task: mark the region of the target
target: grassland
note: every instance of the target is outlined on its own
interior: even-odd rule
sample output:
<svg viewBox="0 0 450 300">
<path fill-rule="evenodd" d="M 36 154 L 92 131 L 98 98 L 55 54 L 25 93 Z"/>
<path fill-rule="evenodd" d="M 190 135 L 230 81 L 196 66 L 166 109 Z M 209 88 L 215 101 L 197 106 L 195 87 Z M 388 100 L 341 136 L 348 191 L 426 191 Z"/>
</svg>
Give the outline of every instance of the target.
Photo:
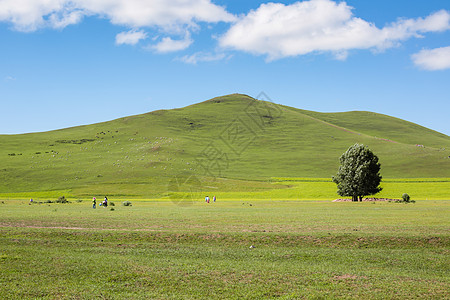
<svg viewBox="0 0 450 300">
<path fill-rule="evenodd" d="M 115 210 L 91 208 L 91 202 L 63 204 L 30 204 L 23 200 L 4 200 L 0 205 L 0 299 L 57 299 L 61 298 L 90 299 L 96 298 L 111 299 L 274 299 L 324 298 L 405 299 L 417 298 L 448 299 L 450 266 L 449 256 L 450 244 L 450 201 L 420 201 L 414 204 L 376 203 L 332 203 L 328 201 L 221 201 L 209 204 L 198 201 L 188 206 L 175 205 L 170 201 L 133 201 L 133 207 L 123 207 L 116 202 Z"/>
<path fill-rule="evenodd" d="M 215 196 L 222 200 L 290 200 L 333 200 L 338 198 L 336 184 L 332 182 L 330 178 L 283 178 L 273 178 L 267 182 L 261 182 L 230 180 L 222 178 L 206 181 L 198 178 L 193 182 L 178 186 L 167 185 L 165 195 L 155 199 L 193 202 L 203 199 L 206 195 Z M 402 193 L 407 193 L 415 200 L 450 200 L 450 178 L 416 178 L 414 179 L 385 179 L 381 185 L 383 189 L 381 193 L 372 196 L 379 198 L 401 199 Z M 73 194 L 71 190 L 60 190 L 62 191 L 40 192 L 0 193 L 0 199 L 33 199 L 37 201 L 54 201 L 62 195 L 72 201 L 82 199 L 86 201 L 94 196 L 102 198 L 103 194 L 96 194 L 94 190 L 89 196 L 80 197 Z M 119 201 L 129 199 L 142 199 L 139 194 L 145 194 L 146 185 L 142 185 L 136 189 L 136 185 L 123 185 L 112 186 L 108 196 Z M 132 192 L 138 195 L 133 198 L 125 195 Z"/>
<path fill-rule="evenodd" d="M 153 112 L 103 123 L 35 134 L 0 136 L 0 291 L 0 299 L 293 299 L 313 298 L 408 299 L 414 298 L 448 299 L 450 266 L 449 256 L 450 244 L 450 137 L 414 124 L 387 116 L 366 112 L 352 112 L 327 114 L 301 110 L 256 100 L 244 95 L 229 95 L 180 109 Z M 330 181 L 337 169 L 339 156 L 355 142 L 367 144 L 380 157 L 383 191 L 376 197 L 399 198 L 407 192 L 416 204 L 382 203 L 331 203 L 337 197 L 335 184 Z M 117 205 L 112 207 L 92 209 L 90 198 L 105 196 Z M 69 204 L 44 203 L 63 195 L 70 200 Z M 204 195 L 217 196 L 218 203 L 204 204 Z M 124 207 L 119 204 L 124 200 L 131 200 L 134 206 Z"/>
<path fill-rule="evenodd" d="M 0 135 L 0 195 L 26 196 L 36 192 L 43 193 L 64 194 L 80 198 L 87 198 L 93 195 L 113 195 L 117 197 L 150 199 L 167 197 L 170 181 L 180 175 L 194 176 L 225 193 L 248 192 L 265 194 L 268 190 L 279 189 L 280 197 L 285 199 L 284 193 L 297 194 L 296 190 L 288 191 L 285 184 L 273 185 L 272 177 L 330 178 L 337 172 L 339 156 L 350 146 L 357 142 L 366 144 L 379 156 L 382 167 L 381 172 L 385 179 L 402 178 L 450 178 L 450 137 L 402 120 L 379 114 L 364 112 L 355 112 L 328 114 L 312 112 L 256 100 L 247 96 L 237 94 L 216 98 L 180 109 L 158 111 L 119 119 L 108 122 L 59 130 L 50 132 L 16 135 Z M 330 197 L 323 192 L 300 194 L 301 199 Z"/>
</svg>

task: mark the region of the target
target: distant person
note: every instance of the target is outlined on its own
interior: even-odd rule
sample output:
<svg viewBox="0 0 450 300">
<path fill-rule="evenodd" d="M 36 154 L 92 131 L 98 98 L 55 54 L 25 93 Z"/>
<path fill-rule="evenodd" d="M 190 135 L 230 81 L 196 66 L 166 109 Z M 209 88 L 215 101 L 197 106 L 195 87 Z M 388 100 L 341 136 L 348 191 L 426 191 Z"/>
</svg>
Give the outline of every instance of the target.
<svg viewBox="0 0 450 300">
<path fill-rule="evenodd" d="M 206 203 L 210 203 L 210 199 L 209 196 L 206 196 L 205 201 L 206 199 Z"/>
<path fill-rule="evenodd" d="M 216 202 L 216 196 L 213 196 L 213 202 Z"/>
<path fill-rule="evenodd" d="M 33 199 L 31 197 L 30 202 L 31 203 L 33 203 Z"/>
<path fill-rule="evenodd" d="M 93 209 L 97 208 L 96 207 L 96 197 L 93 197 L 93 201 L 92 199 L 93 205 Z"/>
<path fill-rule="evenodd" d="M 106 207 L 108 206 L 108 200 L 106 196 L 104 197 L 103 206 Z"/>
</svg>

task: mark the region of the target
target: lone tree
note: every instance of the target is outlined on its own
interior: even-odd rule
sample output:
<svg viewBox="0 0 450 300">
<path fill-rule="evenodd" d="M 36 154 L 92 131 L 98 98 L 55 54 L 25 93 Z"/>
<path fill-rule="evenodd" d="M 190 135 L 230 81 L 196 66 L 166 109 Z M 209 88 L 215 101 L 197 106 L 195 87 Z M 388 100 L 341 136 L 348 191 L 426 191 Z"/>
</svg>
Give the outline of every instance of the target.
<svg viewBox="0 0 450 300">
<path fill-rule="evenodd" d="M 368 147 L 361 144 L 355 144 L 349 148 L 346 152 L 341 155 L 340 160 L 341 165 L 336 175 L 332 177 L 333 181 L 337 184 L 338 194 L 342 196 L 351 196 L 353 201 L 362 201 L 363 196 L 373 195 L 381 191 L 383 189 L 379 185 L 381 181 L 382 177 L 379 172 L 380 170 L 380 163 L 378 162 L 378 158 Z"/>
</svg>

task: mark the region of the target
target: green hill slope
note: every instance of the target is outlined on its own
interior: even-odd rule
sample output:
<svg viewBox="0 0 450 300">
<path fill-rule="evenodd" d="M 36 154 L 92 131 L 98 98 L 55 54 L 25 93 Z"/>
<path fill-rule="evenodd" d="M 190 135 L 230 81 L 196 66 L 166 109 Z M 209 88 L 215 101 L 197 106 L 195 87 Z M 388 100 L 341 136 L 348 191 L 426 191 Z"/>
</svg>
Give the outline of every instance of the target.
<svg viewBox="0 0 450 300">
<path fill-rule="evenodd" d="M 441 133 L 429 129 L 419 125 L 386 115 L 371 112 L 359 111 L 335 113 L 323 113 L 308 111 L 300 111 L 303 113 L 332 124 L 375 137 L 387 139 L 402 143 L 418 145 L 424 145 L 439 148 L 447 144 L 449 137 Z"/>
<path fill-rule="evenodd" d="M 348 147 L 356 142 L 366 144 L 380 157 L 383 177 L 450 177 L 450 137 L 411 123 L 383 115 L 364 112 L 337 113 L 329 114 L 312 112 L 255 100 L 248 96 L 236 94 L 216 98 L 180 109 L 164 110 L 119 119 L 108 122 L 48 132 L 18 135 L 0 135 L 0 193 L 8 193 L 65 190 L 79 196 L 106 194 L 146 197 L 158 197 L 164 195 L 171 180 L 191 174 L 213 181 L 216 188 L 228 190 L 257 190 L 274 188 L 268 181 L 272 177 L 331 177 L 337 170 L 339 157 Z"/>
</svg>

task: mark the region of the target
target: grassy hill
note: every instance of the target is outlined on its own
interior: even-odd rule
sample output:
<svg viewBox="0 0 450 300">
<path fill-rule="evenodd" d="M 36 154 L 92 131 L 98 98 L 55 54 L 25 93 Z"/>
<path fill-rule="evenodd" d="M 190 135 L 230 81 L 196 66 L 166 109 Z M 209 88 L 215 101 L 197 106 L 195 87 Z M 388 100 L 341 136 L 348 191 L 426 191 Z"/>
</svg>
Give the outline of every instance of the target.
<svg viewBox="0 0 450 300">
<path fill-rule="evenodd" d="M 17 135 L 0 135 L 0 194 L 26 192 L 64 191 L 80 197 L 101 194 L 143 197 L 159 197 L 167 194 L 168 185 L 175 180 L 184 180 L 193 174 L 210 184 L 213 189 L 248 191 L 273 189 L 274 185 L 269 180 L 273 177 L 331 177 L 338 169 L 338 158 L 348 147 L 357 142 L 366 144 L 379 156 L 382 167 L 382 175 L 386 178 L 450 177 L 450 137 L 409 122 L 383 115 L 367 112 L 323 113 L 302 110 L 257 100 L 245 95 L 235 94 L 216 98 L 180 109 L 154 111 L 146 114 L 122 118 L 108 122 L 48 132 Z"/>
</svg>

